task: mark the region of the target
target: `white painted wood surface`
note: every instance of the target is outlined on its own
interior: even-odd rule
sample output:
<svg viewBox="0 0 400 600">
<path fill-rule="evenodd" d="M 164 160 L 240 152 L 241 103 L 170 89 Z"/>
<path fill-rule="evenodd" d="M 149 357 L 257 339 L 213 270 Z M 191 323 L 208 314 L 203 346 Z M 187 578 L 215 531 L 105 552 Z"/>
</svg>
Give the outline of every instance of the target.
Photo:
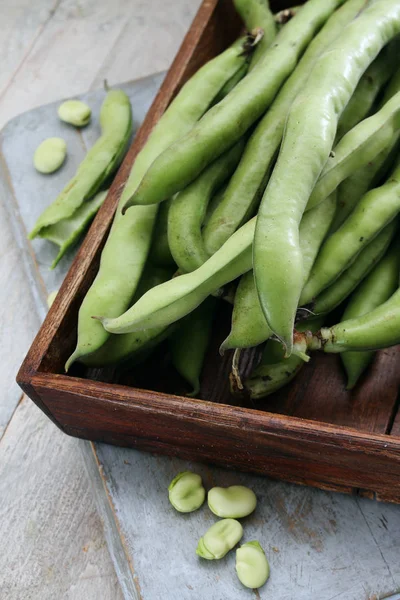
<svg viewBox="0 0 400 600">
<path fill-rule="evenodd" d="M 102 519 L 106 519 L 106 536 L 125 598 L 145 600 L 271 598 L 278 600 L 377 600 L 400 588 L 400 508 L 294 486 L 255 477 L 104 445 L 92 445 L 63 436 L 26 398 L 19 405 L 0 443 L 0 539 L 9 552 L 0 552 L 0 597 L 47 600 L 51 598 L 119 600 L 122 596 L 106 550 L 99 517 L 94 512 L 92 491 L 95 495 Z M 4 89 L 0 102 L 0 121 L 24 108 L 70 94 L 71 88 L 64 91 L 66 77 L 76 92 L 99 85 L 105 75 L 113 83 L 162 68 L 178 44 L 198 2 L 147 2 L 67 1 L 55 2 L 53 15 L 44 1 L 34 15 L 27 2 L 19 0 L 10 13 L 14 24 L 25 10 L 32 30 L 9 39 L 21 41 L 19 67 Z M 31 146 L 50 128 L 62 127 L 54 117 L 54 107 L 40 109 L 13 122 L 3 133 L 4 164 L 2 199 L 8 205 L 0 222 L 0 289 L 3 317 L 1 330 L 2 356 L 0 376 L 4 387 L 0 423 L 6 425 L 20 395 L 11 383 L 16 365 L 38 324 L 38 312 L 44 313 L 45 288 L 54 289 L 69 261 L 65 259 L 58 274 L 49 276 L 50 246 L 42 242 L 34 242 L 40 269 L 36 270 L 20 228 L 12 198 L 13 191 L 27 227 L 70 173 L 96 132 L 95 125 L 81 137 L 68 128 L 63 130 L 71 149 L 69 161 L 60 173 L 48 179 L 42 178 L 30 167 Z M 203 564 L 193 553 L 198 537 L 215 520 L 205 507 L 193 515 L 177 515 L 167 502 L 166 488 L 169 481 L 178 471 L 191 467 L 202 474 L 207 486 L 241 482 L 255 488 L 260 503 L 256 513 L 245 522 L 246 539 L 258 538 L 266 549 L 271 563 L 271 580 L 260 592 L 245 591 L 235 579 L 233 554 L 223 561 Z M 93 487 L 82 472 L 81 448 Z M 24 81 L 31 90 L 21 100 L 18 91 Z M 98 108 L 102 93 L 90 96 L 92 105 Z M 60 65 L 67 55 L 70 59 L 62 76 Z M 13 52 L 7 53 L 7 63 L 14 69 Z M 96 39 L 101 31 L 108 54 Z M 88 52 L 80 64 L 79 48 Z M 29 274 L 28 281 L 22 268 L 23 258 Z M 7 46 L 0 34 L 0 49 Z M 85 37 L 92 36 L 93 49 Z M 49 77 L 54 81 L 46 93 Z"/>
<path fill-rule="evenodd" d="M 105 543 L 102 521 L 95 509 L 93 490 L 85 471 L 78 442 L 61 434 L 28 399 L 20 400 L 21 394 L 14 382 L 16 371 L 40 323 L 37 308 L 45 295 L 43 286 L 34 288 L 21 264 L 25 249 L 16 241 L 10 217 L 8 182 L 0 162 L 0 381 L 1 385 L 0 406 L 0 597 L 12 600 L 52 600 L 60 598 L 71 600 L 121 600 L 122 594 Z M 170 63 L 197 8 L 198 0 L 37 0 L 0 0 L 0 128 L 19 113 L 41 104 L 99 87 L 105 77 L 111 84 L 166 69 Z M 70 154 L 70 167 L 74 158 Z"/>
</svg>

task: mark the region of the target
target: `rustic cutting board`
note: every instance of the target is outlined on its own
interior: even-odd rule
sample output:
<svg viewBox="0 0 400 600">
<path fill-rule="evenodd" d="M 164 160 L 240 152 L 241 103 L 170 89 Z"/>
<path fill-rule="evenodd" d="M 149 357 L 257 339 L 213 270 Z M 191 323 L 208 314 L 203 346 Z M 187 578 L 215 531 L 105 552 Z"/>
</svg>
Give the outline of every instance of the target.
<svg viewBox="0 0 400 600">
<path fill-rule="evenodd" d="M 244 598 L 287 600 L 376 600 L 388 597 L 400 589 L 400 507 L 294 485 L 132 450 L 78 441 L 81 447 L 94 490 L 99 511 L 103 519 L 110 552 L 126 598 L 137 600 L 238 600 Z M 97 117 L 104 94 L 101 90 L 81 97 L 93 107 L 94 123 L 80 132 L 58 121 L 55 104 L 47 105 L 24 114 L 10 122 L 1 133 L 1 150 L 0 175 L 5 185 L 4 201 L 9 209 L 22 260 L 33 291 L 39 316 L 45 317 L 47 293 L 58 288 L 72 260 L 72 252 L 62 260 L 56 272 L 48 270 L 57 250 L 48 243 L 37 239 L 31 244 L 26 241 L 26 234 L 38 216 L 72 175 L 87 148 L 91 146 L 99 133 Z M 194 553 L 198 539 L 216 519 L 206 507 L 191 515 L 179 515 L 169 504 L 167 494 L 168 483 L 180 470 L 192 469 L 200 473 L 207 487 L 239 483 L 250 486 L 256 492 L 259 502 L 256 512 L 243 521 L 245 531 L 244 542 L 257 538 L 265 549 L 271 564 L 271 576 L 268 584 L 259 591 L 245 590 L 236 578 L 234 570 L 234 552 L 218 562 L 201 561 Z M 51 176 L 40 176 L 32 166 L 33 151 L 43 138 L 59 135 L 66 139 L 69 151 L 67 162 L 59 172 Z M 122 86 L 132 99 L 135 127 L 141 122 L 162 80 L 161 74 Z"/>
</svg>

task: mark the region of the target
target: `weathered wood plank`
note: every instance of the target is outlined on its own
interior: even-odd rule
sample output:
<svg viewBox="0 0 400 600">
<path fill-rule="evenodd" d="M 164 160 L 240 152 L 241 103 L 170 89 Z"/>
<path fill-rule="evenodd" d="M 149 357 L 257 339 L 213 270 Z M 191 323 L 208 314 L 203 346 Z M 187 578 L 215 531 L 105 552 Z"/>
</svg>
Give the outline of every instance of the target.
<svg viewBox="0 0 400 600">
<path fill-rule="evenodd" d="M 246 527 L 246 535 L 258 536 L 265 543 L 272 565 L 272 578 L 260 597 L 274 597 L 278 600 L 299 600 L 313 598 L 328 600 L 335 596 L 341 600 L 370 599 L 393 590 L 387 565 L 396 574 L 388 556 L 392 547 L 399 553 L 388 531 L 383 550 L 383 561 L 379 558 L 381 546 L 375 544 L 368 533 L 373 527 L 365 524 L 361 511 L 357 513 L 353 499 L 241 475 L 202 467 L 208 485 L 239 481 L 253 485 L 253 479 L 262 505 Z M 205 597 L 220 600 L 229 596 L 226 591 L 233 588 L 239 597 L 256 597 L 253 593 L 237 587 L 234 574 L 233 555 L 218 565 L 199 564 L 192 552 L 198 537 L 211 520 L 205 508 L 191 518 L 175 514 L 166 501 L 165 486 L 178 470 L 196 466 L 187 463 L 105 446 L 98 447 L 99 465 L 87 443 L 81 442 L 91 473 L 98 477 L 98 498 L 105 510 L 111 532 L 115 534 L 113 546 L 115 552 L 123 551 L 119 534 L 124 536 L 128 557 L 132 562 L 138 583 L 142 586 L 143 598 L 198 598 Z M 107 58 L 104 66 L 100 68 L 93 83 L 94 88 L 107 74 L 111 83 L 135 77 L 130 62 L 139 70 L 139 55 L 145 51 L 137 50 L 136 39 L 142 40 L 141 31 L 146 31 L 146 56 L 141 57 L 152 71 L 166 66 L 170 59 L 167 49 L 179 44 L 178 35 L 170 36 L 171 25 L 166 18 L 163 44 L 159 48 L 157 67 L 150 61 L 154 42 L 150 30 L 139 22 L 132 33 L 128 25 L 123 25 L 114 39 L 114 58 Z M 80 545 L 68 536 L 65 541 L 67 557 L 77 552 L 71 561 L 78 570 L 70 569 L 64 574 L 64 588 L 48 587 L 46 579 L 29 591 L 30 598 L 39 600 L 62 597 L 76 599 L 97 597 L 102 599 L 119 598 L 118 591 L 98 578 L 96 567 L 93 582 L 82 574 L 74 588 L 66 576 L 73 577 L 85 567 L 79 566 Z M 80 60 L 68 61 L 65 81 L 50 63 L 55 56 L 60 64 L 65 64 L 65 54 L 59 50 L 44 61 L 46 44 L 39 44 L 30 63 L 30 70 L 40 63 L 39 76 L 41 86 L 45 82 L 43 73 L 49 66 L 53 77 L 52 88 L 41 96 L 32 77 L 24 68 L 27 79 L 17 77 L 17 86 L 22 87 L 27 80 L 33 88 L 32 102 L 42 102 L 87 89 L 80 73 Z M 51 462 L 56 477 L 66 471 L 73 483 L 80 474 L 80 460 L 76 453 L 76 442 L 61 435 L 43 416 L 42 427 L 36 437 L 56 440 L 56 444 L 47 446 L 45 459 Z M 81 497 L 87 498 L 86 480 L 82 477 L 81 485 L 71 485 L 77 496 L 76 501 L 66 492 L 67 484 L 57 486 L 58 496 L 70 498 L 68 518 L 64 515 L 62 521 L 66 530 L 72 514 L 86 515 L 91 523 L 93 509 Z M 186 7 L 194 11 L 190 1 L 159 3 L 152 0 L 143 11 L 144 20 L 164 19 L 164 13 L 176 9 L 176 21 L 183 15 Z M 45 546 L 49 549 L 44 564 L 54 548 L 53 527 L 60 531 L 53 507 L 59 507 L 57 492 L 43 508 L 51 515 L 51 526 L 43 528 L 38 554 L 32 554 L 35 561 Z M 28 443 L 24 457 L 19 462 L 18 501 L 22 490 L 31 489 L 32 476 L 27 487 L 23 487 L 25 470 L 21 473 L 21 464 L 26 465 L 28 474 L 41 466 L 34 462 L 35 447 Z M 193 589 L 173 587 L 174 579 L 185 584 L 192 575 L 197 586 L 205 574 L 207 578 L 204 590 L 195 595 Z M 25 430 L 18 410 L 17 432 L 19 441 L 19 451 L 33 429 L 31 417 Z M 12 90 L 5 108 L 11 114 L 27 108 L 28 96 L 15 108 L 16 90 Z M 51 478 L 47 476 L 33 503 L 33 514 L 38 514 Z M 98 524 L 90 528 L 82 516 L 82 529 L 88 532 L 88 539 L 97 531 L 96 545 L 102 539 Z M 124 564 L 124 570 L 119 569 L 120 581 L 129 576 L 125 555 L 114 557 L 117 567 Z M 361 507 L 370 506 L 373 521 L 385 506 L 362 500 Z M 92 11 L 112 10 L 118 4 L 99 0 Z M 70 38 L 79 45 L 79 36 L 88 34 L 89 28 L 82 27 L 73 39 L 73 28 L 69 28 Z M 97 559 L 112 580 L 106 560 L 93 551 L 90 558 Z M 25 565 L 26 572 L 33 578 L 38 562 L 28 560 Z M 17 587 L 13 597 L 7 589 L 7 597 L 16 600 L 29 594 Z M 64 565 L 62 552 L 54 552 L 58 558 L 54 571 L 59 573 L 60 565 Z M 73 21 L 77 20 L 78 3 L 69 2 Z M 110 24 L 114 36 L 122 22 L 117 15 L 116 22 Z M 117 56 L 130 50 L 130 61 L 122 61 Z M 7 586 L 16 581 L 16 574 L 8 572 Z M 131 600 L 133 592 L 129 595 L 133 581 L 129 581 L 124 594 Z M 51 257 L 51 252 L 40 267 L 46 272 Z M 395 511 L 391 512 L 395 533 L 398 525 Z M 332 562 L 332 550 L 340 551 L 338 561 Z M 27 505 L 32 513 L 32 495 L 27 493 Z M 161 576 L 169 577 L 172 570 L 172 579 L 165 580 L 165 586 L 160 585 Z M 173 561 L 172 553 L 165 550 L 171 548 L 177 549 L 178 555 Z M 26 556 L 23 548 L 15 561 L 20 562 Z M 15 544 L 15 530 L 6 539 Z M 49 290 L 58 287 L 58 280 L 52 280 Z M 18 470 L 5 469 L 8 478 Z M 143 9 L 136 3 L 132 15 Z M 53 41 L 48 34 L 47 45 L 54 48 Z M 19 252 L 28 252 L 25 242 Z M 17 437 L 10 428 L 5 437 L 12 431 L 15 444 Z M 29 412 L 24 401 L 23 408 L 25 415 Z M 93 565 L 89 563 L 86 573 L 90 572 Z M 125 2 L 122 11 L 131 7 Z M 31 414 L 38 410 L 31 406 Z M 39 521 L 45 519 L 40 512 Z M 41 289 L 42 300 L 46 293 Z M 157 595 L 150 594 L 155 588 Z M 322 551 L 318 552 L 322 540 Z M 24 198 L 29 201 L 28 192 Z"/>
<path fill-rule="evenodd" d="M 52 600 L 59 598 L 94 600 L 99 598 L 118 600 L 122 598 L 118 582 L 110 561 L 108 551 L 102 535 L 102 523 L 96 511 L 90 486 L 84 470 L 77 441 L 62 435 L 26 396 L 19 406 L 0 443 L 0 532 L 2 551 L 0 555 L 0 597 L 18 600 L 28 597 L 32 600 Z"/>
<path fill-rule="evenodd" d="M 1 201 L 0 206 L 0 306 L 4 308 L 0 333 L 0 347 L 2 351 L 2 359 L 0 363 L 0 378 L 2 392 L 0 396 L 0 439 L 6 427 L 21 396 L 21 391 L 15 381 L 15 374 L 28 346 L 32 341 L 40 324 L 40 320 L 36 311 L 30 284 L 21 265 L 21 253 L 14 241 L 14 231 L 5 204 Z M 0 195 L 4 202 L 12 201 L 8 188 L 4 185 L 3 174 L 0 163 Z"/>
<path fill-rule="evenodd" d="M 398 553 L 398 540 L 392 539 L 392 531 L 397 535 L 400 520 L 398 507 L 381 505 L 363 499 L 361 507 L 369 507 L 371 519 L 383 514 L 393 522 L 386 532 L 386 540 L 375 541 L 371 534 L 370 525 L 360 510 L 360 506 L 354 497 L 329 493 L 179 460 L 97 444 L 97 452 L 105 481 L 112 497 L 119 524 L 132 560 L 133 569 L 144 598 L 175 598 L 178 590 L 180 600 L 194 597 L 202 599 L 276 598 L 280 600 L 332 600 L 357 600 L 383 596 L 395 591 L 400 585 L 397 568 L 390 563 L 389 550 L 393 561 Z M 265 549 L 271 564 L 271 579 L 259 592 L 259 596 L 243 589 L 235 578 L 233 552 L 224 561 L 208 562 L 196 558 L 195 549 L 199 536 L 216 520 L 206 506 L 189 515 L 180 515 L 169 505 L 167 491 L 169 481 L 179 472 L 190 468 L 201 474 L 207 488 L 241 483 L 254 489 L 259 501 L 255 514 L 243 520 L 246 541 L 257 538 Z"/>
<path fill-rule="evenodd" d="M 0 105 L 2 97 L 13 82 L 13 75 L 18 69 L 28 55 L 31 49 L 40 36 L 47 23 L 51 20 L 61 0 L 43 0 L 39 3 L 35 4 L 28 0 L 16 0 L 12 2 L 3 3 L 1 14 L 2 25 L 0 29 L 0 52 L 2 68 L 0 74 Z M 0 128 L 5 121 L 0 117 Z"/>
<path fill-rule="evenodd" d="M 83 2 L 75 0 L 64 0 L 57 3 L 58 7 L 14 75 L 12 83 L 4 92 L 0 107 L 0 126 L 16 115 L 30 108 L 64 97 L 70 97 L 83 92 L 92 87 L 98 88 L 104 79 L 108 79 L 110 84 L 135 78 L 166 69 L 178 47 L 182 38 L 199 3 L 186 0 L 163 2 L 154 0 L 144 3 L 130 3 L 125 0 L 87 0 Z"/>
<path fill-rule="evenodd" d="M 257 402 L 257 407 L 282 414 L 288 414 L 302 418 L 332 423 L 375 433 L 386 433 L 390 424 L 400 385 L 400 346 L 377 351 L 374 361 L 354 390 L 345 390 L 346 382 L 342 364 L 338 355 L 319 355 L 310 361 L 299 374 L 294 385 L 284 388 L 271 396 Z M 332 379 L 336 385 L 332 386 Z"/>
<path fill-rule="evenodd" d="M 400 437 L 400 408 L 399 408 L 392 427 L 391 431 L 391 435 L 392 435 Z"/>
</svg>

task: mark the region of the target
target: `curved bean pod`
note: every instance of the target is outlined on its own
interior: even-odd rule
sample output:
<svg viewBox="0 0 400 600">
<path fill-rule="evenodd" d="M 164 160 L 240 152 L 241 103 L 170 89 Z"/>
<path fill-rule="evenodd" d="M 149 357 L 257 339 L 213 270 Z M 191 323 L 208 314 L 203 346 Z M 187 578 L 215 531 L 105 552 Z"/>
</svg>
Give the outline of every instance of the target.
<svg viewBox="0 0 400 600">
<path fill-rule="evenodd" d="M 256 367 L 248 378 L 244 382 L 244 386 L 250 397 L 254 400 L 260 399 L 269 395 L 280 389 L 291 382 L 305 364 L 303 359 L 293 354 L 288 358 L 284 358 L 284 348 L 275 340 L 272 339 L 267 342 L 263 352 L 260 364 Z M 297 331 L 301 332 L 307 330 L 315 333 L 321 326 L 324 319 L 320 317 L 307 320 L 297 325 Z"/>
<path fill-rule="evenodd" d="M 173 198 L 168 215 L 168 240 L 170 249 L 175 262 L 183 272 L 190 272 L 202 265 L 209 257 L 204 246 L 202 234 L 202 227 L 209 202 L 213 195 L 230 176 L 239 162 L 244 146 L 244 140 L 240 140 L 232 148 L 222 155 L 201 173 L 198 178 Z"/>
<path fill-rule="evenodd" d="M 393 0 L 377 0 L 348 25 L 337 39 L 316 63 L 302 91 L 297 97 L 290 111 L 278 160 L 261 203 L 258 215 L 254 247 L 254 271 L 261 305 L 270 327 L 283 342 L 289 357 L 292 347 L 292 334 L 295 316 L 303 284 L 302 259 L 299 244 L 299 225 L 309 197 L 330 153 L 334 141 L 339 116 L 348 102 L 362 74 L 383 47 L 400 32 L 400 4 Z"/>
<path fill-rule="evenodd" d="M 331 226 L 330 233 L 335 233 L 347 219 L 360 200 L 369 190 L 374 188 L 381 183 L 386 176 L 398 154 L 398 148 L 399 132 L 394 137 L 388 146 L 378 155 L 366 165 L 362 167 L 340 184 L 337 190 L 337 209 Z"/>
<path fill-rule="evenodd" d="M 148 170 L 138 188 L 125 203 L 123 211 L 133 205 L 143 205 L 159 203 L 182 189 L 197 177 L 203 169 L 242 137 L 249 128 L 265 111 L 271 103 L 279 88 L 295 67 L 300 56 L 314 34 L 343 0 L 326 0 L 322 3 L 318 0 L 310 0 L 302 9 L 281 31 L 270 48 L 252 71 L 224 99 L 211 109 L 190 132 L 158 157 Z"/>
<path fill-rule="evenodd" d="M 53 270 L 60 260 L 71 246 L 73 246 L 89 225 L 95 216 L 107 196 L 108 190 L 96 193 L 93 199 L 87 201 L 74 212 L 71 217 L 62 220 L 52 225 L 47 226 L 41 229 L 39 236 L 59 246 L 59 251 L 51 266 Z"/>
<path fill-rule="evenodd" d="M 391 144 L 400 127 L 400 92 L 398 92 L 374 115 L 360 122 L 341 139 L 331 154 L 309 199 L 306 210 L 312 208 L 317 205 L 336 189 L 341 182 L 353 173 L 357 169 L 369 163 Z"/>
<path fill-rule="evenodd" d="M 383 229 L 359 254 L 353 263 L 328 287 L 320 294 L 310 306 L 313 313 L 318 314 L 327 314 L 343 302 L 376 265 L 385 253 L 392 239 L 396 232 L 398 225 L 397 221 L 393 221 Z"/>
<path fill-rule="evenodd" d="M 345 108 L 339 120 L 336 136 L 336 143 L 360 121 L 366 118 L 370 114 L 378 94 L 393 74 L 397 65 L 398 57 L 398 40 L 395 40 L 384 48 L 367 69 L 361 78 L 349 102 Z"/>
<path fill-rule="evenodd" d="M 111 90 L 107 94 L 101 108 L 100 116 L 101 136 L 87 154 L 79 166 L 75 175 L 51 205 L 47 207 L 39 217 L 28 237 L 33 240 L 40 233 L 43 228 L 68 218 L 87 200 L 93 197 L 102 186 L 106 180 L 118 167 L 126 150 L 132 131 L 132 115 L 130 102 L 128 96 L 121 90 Z"/>
<path fill-rule="evenodd" d="M 236 291 L 234 299 L 234 304 L 232 316 L 231 331 L 220 347 L 220 353 L 223 354 L 226 350 L 240 348 L 248 348 L 256 346 L 266 341 L 273 334 L 267 323 L 261 309 L 255 285 L 253 271 L 251 270 L 244 274 L 241 278 Z"/>
<path fill-rule="evenodd" d="M 214 99 L 213 105 L 221 101 L 224 97 L 228 95 L 233 88 L 241 81 L 248 71 L 248 63 L 244 63 L 238 70 L 226 83 Z"/>
<path fill-rule="evenodd" d="M 132 359 L 159 344 L 172 333 L 173 328 L 162 328 L 149 328 L 144 331 L 119 335 L 111 335 L 107 340 L 104 345 L 95 352 L 82 357 L 78 360 L 89 367 L 102 367 L 111 365 L 130 364 Z M 146 268 L 137 290 L 137 298 L 141 297 L 148 290 L 170 279 L 172 274 L 171 270 L 152 267 L 146 267 Z"/>
<path fill-rule="evenodd" d="M 168 215 L 172 199 L 169 199 L 160 206 L 158 213 L 156 222 L 154 227 L 154 231 L 152 243 L 150 250 L 149 258 L 155 265 L 163 267 L 166 266 L 172 266 L 176 264 L 171 253 L 168 241 Z"/>
<path fill-rule="evenodd" d="M 235 296 L 232 317 L 232 324 L 230 333 L 221 346 L 220 352 L 230 349 L 254 347 L 266 341 L 272 334 L 262 311 L 255 284 L 253 271 L 249 271 L 241 277 Z M 304 215 L 300 227 L 300 245 L 303 257 L 304 271 L 304 282 L 307 279 L 316 257 L 329 228 L 335 211 L 335 194 L 332 194 L 327 200 Z"/>
<path fill-rule="evenodd" d="M 200 376 L 211 334 L 216 305 L 216 299 L 212 297 L 208 297 L 201 305 L 185 318 L 180 326 L 172 335 L 169 340 L 169 344 L 172 356 L 172 362 L 178 373 L 192 386 L 192 391 L 186 395 L 192 397 L 196 397 L 200 391 Z"/>
<path fill-rule="evenodd" d="M 250 66 L 250 71 L 262 57 L 271 44 L 276 35 L 277 29 L 276 23 L 274 17 L 269 8 L 269 4 L 268 0 L 234 0 L 234 5 L 236 10 L 242 19 L 248 31 L 252 32 L 257 29 L 260 29 L 264 32 L 262 38 L 258 44 L 253 55 Z"/>
<path fill-rule="evenodd" d="M 317 350 L 322 349 L 328 353 L 337 353 L 351 351 L 372 351 L 392 346 L 400 343 L 400 289 L 398 289 L 387 301 L 368 313 L 339 323 L 329 328 L 322 328 L 319 332 L 312 336 L 308 333 L 295 333 L 294 338 L 295 351 L 301 353 L 308 349 Z"/>
<path fill-rule="evenodd" d="M 251 216 L 253 211 L 257 208 L 265 189 L 276 156 L 280 145 L 288 112 L 293 101 L 305 83 L 315 62 L 324 50 L 341 33 L 344 26 L 353 19 L 366 4 L 366 0 L 349 0 L 333 14 L 311 42 L 293 73 L 285 83 L 267 112 L 256 127 L 247 144 L 239 165 L 229 183 L 223 200 L 204 229 L 203 236 L 207 252 L 211 255 L 230 237 L 235 230 Z"/>
<path fill-rule="evenodd" d="M 103 345 L 108 338 L 108 334 L 101 325 L 92 318 L 93 314 L 100 313 L 110 317 L 121 315 L 128 307 L 133 297 L 149 252 L 153 230 L 157 215 L 157 206 L 132 208 L 123 218 L 121 212 L 122 207 L 135 190 L 149 166 L 160 153 L 191 129 L 194 125 L 207 110 L 217 94 L 234 73 L 248 60 L 243 52 L 248 38 L 241 38 L 225 51 L 199 69 L 183 87 L 156 124 L 144 146 L 137 156 L 121 196 L 109 235 L 101 256 L 99 271 L 80 308 L 78 318 L 78 340 L 76 349 L 67 362 L 66 369 L 78 358 L 95 351 Z"/>
<path fill-rule="evenodd" d="M 352 296 L 342 316 L 342 321 L 344 321 L 361 316 L 378 307 L 389 299 L 398 287 L 400 264 L 400 255 L 398 243 L 395 243 L 388 252 L 376 266 L 370 274 L 357 289 Z M 341 354 L 342 361 L 348 376 L 347 389 L 353 389 L 360 377 L 374 357 L 374 352 L 346 352 Z"/>
<path fill-rule="evenodd" d="M 350 265 L 365 246 L 389 223 L 393 220 L 400 210 L 400 163 L 384 185 L 368 192 L 358 204 L 341 227 L 326 240 L 317 258 L 309 278 L 302 291 L 299 305 L 307 304 L 336 279 Z"/>
<path fill-rule="evenodd" d="M 148 292 L 132 307 L 122 315 L 114 319 L 98 317 L 106 330 L 112 333 L 124 333 L 141 330 L 150 327 L 167 326 L 194 310 L 207 296 L 215 292 L 224 285 L 251 269 L 252 261 L 252 245 L 254 234 L 255 218 L 246 224 L 232 236 L 224 246 L 195 271 L 182 275 L 154 288 Z"/>
<path fill-rule="evenodd" d="M 373 160 L 367 165 L 356 170 L 356 172 L 347 179 L 341 183 L 338 189 L 338 200 L 336 213 L 331 228 L 331 232 L 335 232 L 343 223 L 359 201 L 368 190 L 379 184 L 388 171 L 393 162 L 393 158 L 396 153 L 400 132 L 396 132 L 390 144 Z M 392 79 L 385 92 L 383 100 L 383 104 L 389 101 L 394 95 L 400 91 L 400 68 Z"/>
</svg>

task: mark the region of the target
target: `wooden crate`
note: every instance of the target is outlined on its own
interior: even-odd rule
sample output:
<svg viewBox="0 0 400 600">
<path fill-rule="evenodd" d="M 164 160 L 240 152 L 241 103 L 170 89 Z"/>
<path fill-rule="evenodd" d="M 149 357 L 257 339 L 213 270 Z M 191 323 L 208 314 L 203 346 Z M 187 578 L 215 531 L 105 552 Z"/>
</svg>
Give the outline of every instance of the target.
<svg viewBox="0 0 400 600">
<path fill-rule="evenodd" d="M 230 0 L 204 0 L 202 5 L 102 207 L 76 257 L 58 295 L 26 357 L 17 377 L 18 383 L 31 399 L 66 433 L 74 436 L 215 463 L 321 488 L 365 495 L 387 501 L 400 502 L 400 415 L 397 397 L 400 381 L 400 349 L 396 348 L 380 351 L 367 376 L 354 392 L 344 390 L 344 381 L 337 356 L 316 356 L 291 385 L 253 406 L 243 399 L 240 404 L 230 396 L 227 382 L 231 356 L 228 352 L 223 361 L 218 355 L 218 346 L 227 334 L 230 316 L 228 306 L 222 307 L 203 374 L 201 399 L 190 399 L 183 396 L 185 385 L 170 368 L 163 346 L 147 364 L 127 374 L 106 370 L 88 370 L 75 364 L 68 375 L 63 374 L 63 365 L 75 346 L 77 315 L 80 304 L 97 271 L 99 259 L 122 188 L 137 153 L 144 143 L 150 130 L 184 82 L 207 60 L 221 51 L 238 35 L 241 26 Z M 276 2 L 274 8 L 283 8 L 285 4 Z"/>
</svg>

